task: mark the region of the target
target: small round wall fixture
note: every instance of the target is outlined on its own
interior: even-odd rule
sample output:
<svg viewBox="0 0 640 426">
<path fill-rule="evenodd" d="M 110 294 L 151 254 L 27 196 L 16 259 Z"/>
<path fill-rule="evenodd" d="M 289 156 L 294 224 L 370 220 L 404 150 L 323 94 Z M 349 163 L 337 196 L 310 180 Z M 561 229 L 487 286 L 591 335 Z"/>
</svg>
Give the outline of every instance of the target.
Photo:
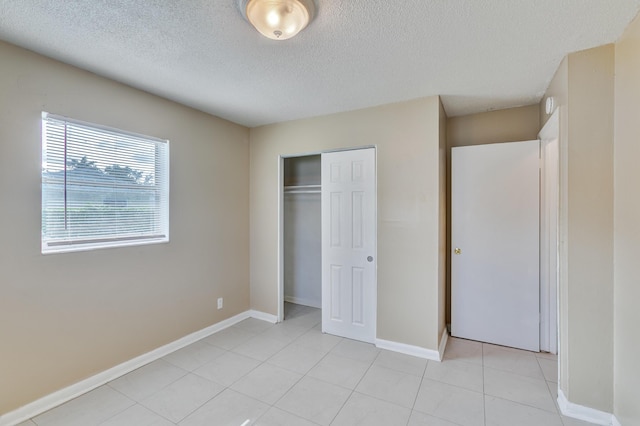
<svg viewBox="0 0 640 426">
<path fill-rule="evenodd" d="M 547 97 L 545 104 L 545 111 L 547 115 L 551 115 L 553 112 L 555 108 L 555 99 L 551 96 L 549 97 Z"/>
<path fill-rule="evenodd" d="M 315 6 L 313 0 L 239 0 L 239 7 L 244 17 L 263 35 L 268 38 L 275 40 L 285 40 L 294 36 L 304 29 L 313 18 L 315 14 Z"/>
</svg>

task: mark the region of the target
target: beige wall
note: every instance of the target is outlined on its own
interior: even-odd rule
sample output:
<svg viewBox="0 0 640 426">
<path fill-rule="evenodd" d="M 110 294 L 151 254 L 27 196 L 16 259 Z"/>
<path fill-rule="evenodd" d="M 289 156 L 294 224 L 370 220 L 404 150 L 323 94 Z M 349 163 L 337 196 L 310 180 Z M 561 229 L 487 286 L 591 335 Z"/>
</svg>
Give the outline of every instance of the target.
<svg viewBox="0 0 640 426">
<path fill-rule="evenodd" d="M 571 402 L 613 413 L 623 425 L 640 423 L 639 393 L 640 371 L 637 361 L 640 350 L 637 328 L 640 317 L 636 306 L 640 296 L 637 255 L 640 250 L 640 197 L 636 186 L 640 176 L 636 163 L 640 153 L 637 137 L 640 132 L 640 123 L 637 112 L 640 107 L 640 21 L 636 18 L 618 43 L 569 55 L 560 66 L 545 95 L 554 97 L 561 110 L 560 183 L 560 387 Z M 547 116 L 541 113 L 541 121 L 546 121 Z"/>
<path fill-rule="evenodd" d="M 447 138 L 449 148 L 457 146 L 466 146 L 483 144 L 535 140 L 540 129 L 539 110 L 539 105 L 531 105 L 521 107 L 448 118 L 447 123 Z"/>
<path fill-rule="evenodd" d="M 569 55 L 568 165 L 568 223 L 568 310 L 566 318 L 568 323 L 569 369 L 569 381 L 567 397 L 574 402 L 611 412 L 613 397 L 612 393 L 613 341 L 612 331 L 613 311 L 613 143 L 614 48 L 612 44 L 598 48 Z"/>
<path fill-rule="evenodd" d="M 448 194 L 446 208 L 447 221 L 446 234 L 446 247 L 450 247 L 451 232 L 450 219 L 451 206 L 450 202 L 451 184 L 451 147 L 532 140 L 537 139 L 537 135 L 540 129 L 539 110 L 538 104 L 521 107 L 448 118 L 446 122 L 446 138 L 447 142 L 446 155 L 446 193 Z M 451 259 L 449 255 L 446 259 L 446 322 L 450 323 L 451 300 L 450 277 Z"/>
<path fill-rule="evenodd" d="M 377 146 L 378 196 L 378 304 L 377 338 L 384 339 L 436 350 L 440 333 L 440 286 L 439 253 L 441 181 L 440 152 L 440 104 L 438 96 L 413 101 L 255 128 L 250 132 L 251 184 L 251 308 L 276 315 L 277 311 L 278 289 L 278 156 L 370 145 Z"/>
<path fill-rule="evenodd" d="M 561 109 L 560 176 L 560 355 L 561 388 L 570 402 L 609 412 L 613 411 L 613 149 L 614 45 L 608 45 L 571 54 L 561 66 L 546 94 L 553 95 Z"/>
<path fill-rule="evenodd" d="M 249 308 L 249 268 L 248 201 L 249 133 L 247 129 L 46 58 L 0 41 L 0 186 L 2 235 L 0 244 L 0 415 L 45 395 L 245 310 Z M 171 171 L 170 243 L 164 244 L 49 255 L 40 255 L 40 204 L 41 140 L 40 119 L 42 110 L 171 140 Z M 215 307 L 217 297 L 225 297 L 225 309 L 219 312 Z"/>
<path fill-rule="evenodd" d="M 640 253 L 640 169 L 637 164 L 640 157 L 640 146 L 638 139 L 640 132 L 640 19 L 636 18 L 626 31 L 615 47 L 616 83 L 615 92 L 615 108 L 614 191 L 615 195 L 614 206 L 614 273 L 615 279 L 614 298 L 614 413 L 622 425 L 640 424 L 640 363 L 640 335 L 638 328 L 640 321 L 640 312 L 637 305 L 640 300 L 640 265 L 637 258 Z"/>
</svg>

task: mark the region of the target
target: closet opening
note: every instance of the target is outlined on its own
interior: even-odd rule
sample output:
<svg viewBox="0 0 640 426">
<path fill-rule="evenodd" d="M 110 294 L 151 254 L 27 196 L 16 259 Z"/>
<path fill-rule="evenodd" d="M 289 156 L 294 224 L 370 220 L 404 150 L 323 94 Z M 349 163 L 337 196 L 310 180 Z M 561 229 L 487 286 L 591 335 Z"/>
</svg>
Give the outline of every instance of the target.
<svg viewBox="0 0 640 426">
<path fill-rule="evenodd" d="M 315 154 L 283 158 L 281 159 L 282 195 L 281 233 L 283 243 L 281 247 L 281 266 L 282 276 L 280 280 L 282 288 L 280 292 L 282 299 L 279 305 L 279 321 L 315 313 L 319 319 L 322 305 L 322 245 L 321 174 L 321 154 Z"/>
<path fill-rule="evenodd" d="M 360 147 L 280 157 L 279 165 L 278 292 L 278 322 L 293 318 L 297 323 L 319 327 L 325 333 L 370 343 L 375 342 L 376 332 L 377 298 L 376 151 L 374 146 Z"/>
</svg>

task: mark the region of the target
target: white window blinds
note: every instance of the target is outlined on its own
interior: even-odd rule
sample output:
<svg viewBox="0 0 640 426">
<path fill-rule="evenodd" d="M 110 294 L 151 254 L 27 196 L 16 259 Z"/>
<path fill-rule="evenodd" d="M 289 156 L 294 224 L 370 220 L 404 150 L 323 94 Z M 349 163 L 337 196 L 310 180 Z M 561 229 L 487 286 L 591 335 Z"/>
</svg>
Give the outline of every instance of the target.
<svg viewBox="0 0 640 426">
<path fill-rule="evenodd" d="M 42 113 L 42 252 L 46 253 L 168 241 L 169 222 L 169 141 L 125 132 L 50 114 Z"/>
</svg>

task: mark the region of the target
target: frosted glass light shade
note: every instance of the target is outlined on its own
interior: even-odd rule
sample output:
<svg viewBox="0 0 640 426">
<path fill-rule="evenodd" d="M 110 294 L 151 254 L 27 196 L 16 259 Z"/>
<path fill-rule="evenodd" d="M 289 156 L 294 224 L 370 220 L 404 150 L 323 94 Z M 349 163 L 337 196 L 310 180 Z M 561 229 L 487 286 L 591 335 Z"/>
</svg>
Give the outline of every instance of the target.
<svg viewBox="0 0 640 426">
<path fill-rule="evenodd" d="M 313 0 L 242 0 L 241 5 L 242 11 L 249 22 L 263 35 L 268 38 L 276 40 L 285 40 L 294 36 L 307 26 L 313 17 L 315 11 Z"/>
</svg>

